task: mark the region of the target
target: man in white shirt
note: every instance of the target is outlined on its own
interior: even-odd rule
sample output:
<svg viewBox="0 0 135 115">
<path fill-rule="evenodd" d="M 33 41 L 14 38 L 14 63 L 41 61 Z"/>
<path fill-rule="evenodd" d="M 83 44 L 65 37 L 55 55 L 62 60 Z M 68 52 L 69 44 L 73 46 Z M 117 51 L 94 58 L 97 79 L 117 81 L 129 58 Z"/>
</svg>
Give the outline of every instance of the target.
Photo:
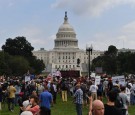
<svg viewBox="0 0 135 115">
<path fill-rule="evenodd" d="M 91 93 L 93 101 L 97 99 L 97 93 L 98 87 L 93 83 L 90 87 L 89 91 L 91 91 Z"/>
</svg>

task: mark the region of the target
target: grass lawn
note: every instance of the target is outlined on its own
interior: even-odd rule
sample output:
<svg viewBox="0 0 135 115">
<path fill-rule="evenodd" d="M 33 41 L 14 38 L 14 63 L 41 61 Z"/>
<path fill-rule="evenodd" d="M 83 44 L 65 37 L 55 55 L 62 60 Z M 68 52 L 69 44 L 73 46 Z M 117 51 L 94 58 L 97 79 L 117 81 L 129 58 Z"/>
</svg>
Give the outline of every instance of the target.
<svg viewBox="0 0 135 115">
<path fill-rule="evenodd" d="M 52 114 L 53 115 L 76 115 L 75 106 L 72 101 L 72 98 L 70 97 L 67 102 L 62 102 L 60 97 L 58 94 L 57 104 L 56 104 L 51 108 Z M 8 106 L 4 107 L 2 111 L 0 111 L 0 115 L 19 115 L 19 107 L 15 107 L 15 108 L 14 112 L 12 112 L 8 111 L 7 107 Z M 135 106 L 131 106 L 130 105 L 129 110 L 130 115 L 135 115 Z M 87 115 L 88 111 L 88 107 L 84 107 L 83 110 L 83 115 Z"/>
</svg>

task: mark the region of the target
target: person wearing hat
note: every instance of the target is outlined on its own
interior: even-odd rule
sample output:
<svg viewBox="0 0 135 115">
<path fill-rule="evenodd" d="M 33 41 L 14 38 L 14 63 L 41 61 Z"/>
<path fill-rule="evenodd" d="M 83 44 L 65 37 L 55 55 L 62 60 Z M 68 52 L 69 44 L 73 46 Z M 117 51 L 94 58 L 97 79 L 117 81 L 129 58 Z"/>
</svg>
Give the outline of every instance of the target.
<svg viewBox="0 0 135 115">
<path fill-rule="evenodd" d="M 33 115 L 31 111 L 24 111 L 19 115 Z"/>
<path fill-rule="evenodd" d="M 82 111 L 83 97 L 83 92 L 81 88 L 79 87 L 81 87 L 80 84 L 77 84 L 76 87 L 76 91 L 74 95 L 75 100 L 76 108 L 77 115 L 82 115 Z"/>
</svg>

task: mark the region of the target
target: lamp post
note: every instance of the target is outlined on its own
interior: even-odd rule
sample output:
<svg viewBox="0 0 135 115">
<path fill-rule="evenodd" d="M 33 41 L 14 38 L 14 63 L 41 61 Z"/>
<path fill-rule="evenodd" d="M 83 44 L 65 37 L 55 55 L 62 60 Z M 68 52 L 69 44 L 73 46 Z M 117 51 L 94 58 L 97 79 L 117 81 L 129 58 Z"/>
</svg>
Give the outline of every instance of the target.
<svg viewBox="0 0 135 115">
<path fill-rule="evenodd" d="M 90 69 L 90 53 L 92 56 L 92 52 L 93 48 L 91 44 L 91 46 L 86 45 L 86 54 L 88 54 L 88 76 L 90 80 L 91 78 L 90 73 L 91 75 L 90 71 L 91 67 Z"/>
</svg>

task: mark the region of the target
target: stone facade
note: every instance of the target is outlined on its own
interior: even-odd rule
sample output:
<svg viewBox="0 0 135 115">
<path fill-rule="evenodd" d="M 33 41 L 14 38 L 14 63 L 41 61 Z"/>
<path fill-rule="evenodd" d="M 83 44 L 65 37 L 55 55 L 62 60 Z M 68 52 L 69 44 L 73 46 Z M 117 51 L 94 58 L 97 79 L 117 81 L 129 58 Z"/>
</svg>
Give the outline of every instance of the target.
<svg viewBox="0 0 135 115">
<path fill-rule="evenodd" d="M 56 35 L 56 39 L 54 41 L 54 48 L 52 50 L 48 51 L 44 50 L 44 48 L 41 48 L 41 49 L 37 51 L 33 51 L 33 53 L 38 59 L 42 59 L 46 66 L 46 71 L 49 72 L 50 72 L 56 69 L 63 70 L 80 70 L 82 72 L 87 72 L 88 70 L 88 55 L 86 54 L 86 50 L 80 49 L 79 50 L 78 43 L 78 39 L 76 38 L 76 34 L 73 28 L 68 22 L 68 19 L 67 14 L 65 11 L 64 23 L 60 26 Z M 93 50 L 92 55 L 90 57 L 90 61 L 91 61 L 95 58 L 103 54 L 103 52 L 101 51 L 97 51 Z M 77 60 L 79 57 L 80 61 L 79 68 L 77 65 Z"/>
</svg>

